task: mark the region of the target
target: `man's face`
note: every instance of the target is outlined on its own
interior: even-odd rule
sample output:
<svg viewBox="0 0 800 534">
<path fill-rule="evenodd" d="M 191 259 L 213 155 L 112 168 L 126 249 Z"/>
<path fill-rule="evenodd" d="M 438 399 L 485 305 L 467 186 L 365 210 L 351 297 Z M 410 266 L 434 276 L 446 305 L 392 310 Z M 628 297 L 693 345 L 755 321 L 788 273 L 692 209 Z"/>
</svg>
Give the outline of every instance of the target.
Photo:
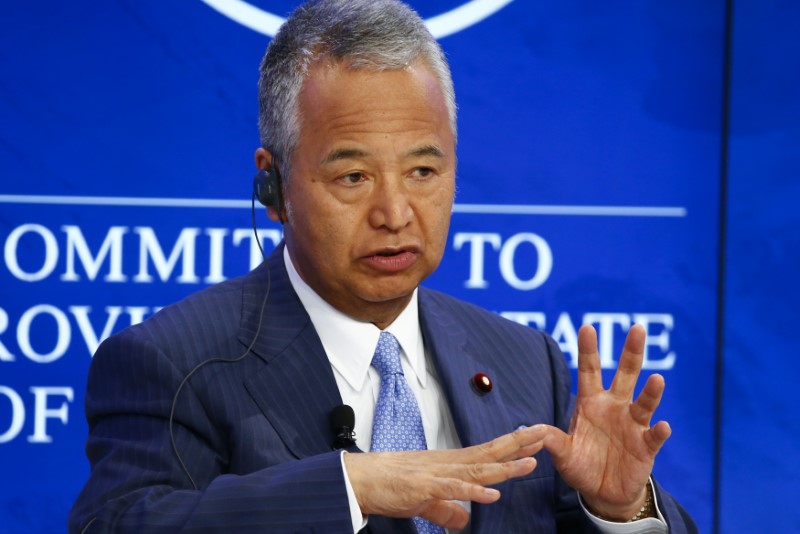
<svg viewBox="0 0 800 534">
<path fill-rule="evenodd" d="M 341 64 L 322 61 L 311 68 L 299 100 L 300 140 L 291 158 L 292 173 L 285 190 L 288 218 L 284 236 L 295 266 L 302 278 L 326 301 L 348 315 L 383 327 L 391 323 L 407 304 L 416 286 L 438 266 L 445 249 L 455 187 L 455 144 L 443 95 L 434 74 L 420 61 L 407 69 L 378 72 L 364 69 L 350 70 Z"/>
</svg>

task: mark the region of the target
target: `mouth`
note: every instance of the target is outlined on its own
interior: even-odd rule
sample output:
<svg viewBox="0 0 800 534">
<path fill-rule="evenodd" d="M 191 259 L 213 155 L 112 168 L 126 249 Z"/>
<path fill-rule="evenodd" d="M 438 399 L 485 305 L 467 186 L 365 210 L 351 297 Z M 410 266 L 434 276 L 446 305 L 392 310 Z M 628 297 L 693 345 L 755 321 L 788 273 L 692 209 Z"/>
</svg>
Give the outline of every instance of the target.
<svg viewBox="0 0 800 534">
<path fill-rule="evenodd" d="M 366 263 L 376 270 L 389 273 L 402 271 L 410 267 L 416 262 L 420 251 L 414 247 L 401 247 L 397 248 L 385 248 L 373 251 L 364 257 Z"/>
</svg>

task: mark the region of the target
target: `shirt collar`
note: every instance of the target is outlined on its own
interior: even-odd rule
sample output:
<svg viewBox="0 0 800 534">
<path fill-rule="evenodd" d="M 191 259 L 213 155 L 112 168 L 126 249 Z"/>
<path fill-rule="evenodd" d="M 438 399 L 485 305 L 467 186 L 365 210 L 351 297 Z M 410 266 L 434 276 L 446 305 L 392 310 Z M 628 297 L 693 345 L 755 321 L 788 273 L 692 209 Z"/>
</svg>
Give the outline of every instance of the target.
<svg viewBox="0 0 800 534">
<path fill-rule="evenodd" d="M 360 391 L 364 386 L 381 330 L 371 323 L 358 321 L 337 310 L 318 295 L 300 276 L 294 266 L 287 247 L 284 247 L 284 260 L 289 279 L 292 286 L 310 317 L 332 366 L 354 390 Z M 396 337 L 404 354 L 420 385 L 424 388 L 427 383 L 426 365 L 418 311 L 418 296 L 416 288 L 409 303 L 392 324 L 385 329 Z"/>
</svg>

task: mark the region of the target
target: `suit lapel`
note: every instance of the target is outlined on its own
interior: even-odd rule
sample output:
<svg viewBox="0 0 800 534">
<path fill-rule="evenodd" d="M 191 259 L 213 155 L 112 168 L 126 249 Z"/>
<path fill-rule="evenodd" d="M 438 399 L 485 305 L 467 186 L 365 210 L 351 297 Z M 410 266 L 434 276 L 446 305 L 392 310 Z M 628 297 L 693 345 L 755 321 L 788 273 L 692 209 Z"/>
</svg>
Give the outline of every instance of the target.
<svg viewBox="0 0 800 534">
<path fill-rule="evenodd" d="M 252 352 L 264 361 L 265 365 L 245 380 L 244 386 L 294 456 L 302 458 L 330 451 L 333 439 L 329 421 L 331 410 L 342 402 L 329 361 L 311 321 L 290 284 L 283 260 L 283 246 L 278 246 L 269 257 L 269 267 L 261 266 L 245 279 L 243 290 L 243 308 L 239 339 L 245 347 L 253 343 Z M 262 319 L 261 308 L 268 287 L 269 292 Z"/>
<path fill-rule="evenodd" d="M 502 397 L 502 384 L 495 383 L 490 393 L 480 393 L 471 385 L 475 373 L 482 372 L 491 377 L 499 376 L 488 362 L 478 354 L 473 354 L 467 341 L 468 333 L 456 314 L 438 305 L 427 290 L 420 288 L 420 319 L 425 345 L 434 361 L 462 446 L 476 445 L 494 439 L 515 429 Z M 472 503 L 471 528 L 473 533 L 502 531 L 508 507 L 497 504 L 485 506 Z M 502 499 L 509 499 L 513 485 L 508 481 L 495 486 L 503 495 Z"/>
<path fill-rule="evenodd" d="M 429 293 L 420 288 L 420 319 L 425 345 L 434 361 L 441 385 L 446 396 L 462 446 L 468 446 L 485 442 L 514 430 L 512 423 L 497 387 L 488 393 L 480 393 L 472 385 L 473 376 L 480 371 L 491 377 L 498 376 L 493 367 L 478 355 L 472 353 L 467 341 L 467 331 L 459 321 L 458 317 L 444 310 L 431 300 Z"/>
</svg>

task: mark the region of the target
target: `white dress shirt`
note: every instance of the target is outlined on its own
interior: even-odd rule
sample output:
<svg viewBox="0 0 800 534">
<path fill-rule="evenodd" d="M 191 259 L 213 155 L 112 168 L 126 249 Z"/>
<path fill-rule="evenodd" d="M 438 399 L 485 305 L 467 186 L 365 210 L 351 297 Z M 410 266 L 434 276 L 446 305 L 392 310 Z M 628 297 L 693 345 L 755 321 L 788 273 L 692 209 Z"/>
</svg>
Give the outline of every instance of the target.
<svg viewBox="0 0 800 534">
<path fill-rule="evenodd" d="M 370 451 L 373 418 L 380 387 L 380 376 L 371 363 L 381 330 L 373 324 L 357 321 L 334 308 L 324 300 L 298 275 L 286 246 L 283 255 L 290 282 L 309 316 L 331 363 L 337 385 L 344 404 L 351 406 L 355 413 L 355 437 L 357 446 L 363 451 Z M 418 297 L 416 289 L 409 304 L 386 330 L 393 334 L 401 347 L 401 362 L 405 377 L 418 402 L 428 449 L 452 449 L 461 447 L 450 412 L 433 364 L 425 352 L 418 313 Z M 628 523 L 610 523 L 592 516 L 584 509 L 601 531 L 615 534 L 666 533 L 667 529 L 661 513 L 657 510 L 660 520 L 651 519 Z M 366 523 L 358 505 L 342 460 L 351 512 L 355 532 L 364 527 Z M 468 510 L 470 503 L 462 503 Z"/>
</svg>

